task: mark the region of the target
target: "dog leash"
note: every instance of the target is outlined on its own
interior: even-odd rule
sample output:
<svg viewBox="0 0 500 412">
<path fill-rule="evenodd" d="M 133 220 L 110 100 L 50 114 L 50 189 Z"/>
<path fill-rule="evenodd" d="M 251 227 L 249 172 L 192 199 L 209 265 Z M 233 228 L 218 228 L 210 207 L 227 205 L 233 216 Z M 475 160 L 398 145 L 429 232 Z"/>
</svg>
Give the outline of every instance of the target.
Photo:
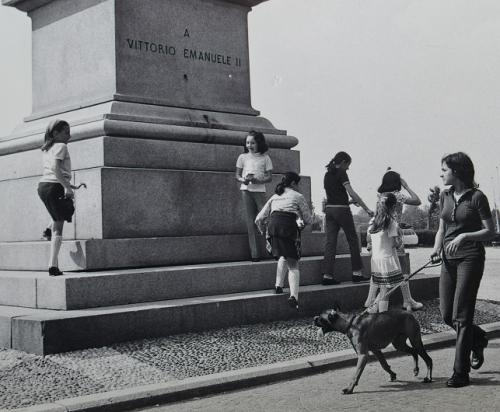
<svg viewBox="0 0 500 412">
<path fill-rule="evenodd" d="M 426 263 L 422 266 L 413 272 L 405 279 L 392 288 L 387 292 L 386 297 L 388 297 L 393 294 L 396 290 L 400 288 L 403 283 L 408 283 L 410 279 L 421 271 L 426 268 L 431 268 L 440 266 L 442 262 L 441 257 L 436 259 L 431 259 Z M 376 304 L 378 304 L 378 300 L 376 300 L 362 312 L 358 316 L 364 315 L 366 313 Z M 351 325 L 354 319 L 354 317 L 351 321 Z"/>
</svg>

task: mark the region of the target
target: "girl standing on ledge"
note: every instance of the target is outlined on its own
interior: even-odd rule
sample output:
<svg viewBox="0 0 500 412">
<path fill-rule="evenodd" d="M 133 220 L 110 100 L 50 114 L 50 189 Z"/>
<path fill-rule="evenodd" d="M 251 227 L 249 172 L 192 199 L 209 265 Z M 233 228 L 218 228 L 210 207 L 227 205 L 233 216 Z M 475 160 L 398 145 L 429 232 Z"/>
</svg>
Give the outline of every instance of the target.
<svg viewBox="0 0 500 412">
<path fill-rule="evenodd" d="M 307 224 L 313 223 L 310 209 L 303 195 L 298 192 L 299 175 L 293 172 L 287 172 L 283 177 L 280 183 L 276 186 L 275 193 L 267 202 L 256 218 L 255 222 L 261 232 L 265 233 L 265 225 L 267 221 L 267 228 L 271 246 L 271 253 L 278 261 L 276 276 L 275 293 L 279 294 L 283 293 L 284 280 L 287 273 L 289 277 L 290 295 L 288 302 L 291 307 L 298 309 L 298 299 L 300 275 L 299 269 L 300 249 L 300 230 Z"/>
<path fill-rule="evenodd" d="M 453 375 L 447 382 L 447 387 L 461 387 L 469 385 L 469 376 L 470 368 L 479 369 L 484 361 L 484 350 L 488 343 L 485 331 L 473 323 L 476 299 L 484 268 L 485 250 L 482 242 L 491 239 L 495 234 L 490 206 L 487 197 L 478 189 L 474 179 L 475 172 L 472 160 L 464 153 L 458 152 L 442 157 L 441 176 L 444 185 L 452 186 L 443 191 L 440 198 L 440 224 L 436 237 L 431 259 L 438 258 L 442 253 L 442 262 L 439 289 L 441 314 L 445 323 L 455 329 L 457 336 Z"/>
<path fill-rule="evenodd" d="M 44 142 L 41 148 L 43 155 L 43 174 L 38 187 L 38 195 L 45 205 L 53 221 L 49 263 L 49 267 L 48 271 L 50 276 L 58 276 L 63 274 L 58 267 L 58 256 L 62 241 L 62 233 L 65 220 L 71 222 L 74 211 L 73 202 L 74 194 L 73 190 L 78 188 L 71 184 L 71 161 L 67 146 L 70 136 L 70 125 L 65 121 L 56 119 L 49 124 L 46 130 Z M 85 183 L 80 185 L 86 187 Z"/>
<path fill-rule="evenodd" d="M 352 282 L 358 282 L 367 280 L 362 276 L 362 263 L 360 253 L 360 249 L 353 218 L 349 205 L 349 195 L 355 203 L 363 208 L 369 216 L 373 216 L 373 212 L 369 209 L 352 187 L 346 172 L 348 170 L 352 160 L 350 155 L 342 151 L 337 153 L 327 166 L 327 171 L 324 178 L 324 187 L 326 192 L 327 198 L 325 209 L 326 231 L 326 238 L 325 251 L 323 265 L 323 274 L 322 285 L 332 285 L 340 283 L 334 277 L 335 272 L 334 269 L 338 234 L 341 228 L 343 229 L 348 242 L 351 255 L 352 272 Z"/>
<path fill-rule="evenodd" d="M 245 146 L 245 152 L 238 157 L 236 164 L 236 178 L 241 184 L 240 188 L 246 212 L 246 220 L 251 259 L 254 262 L 260 260 L 257 239 L 257 233 L 254 221 L 258 213 L 262 208 L 266 202 L 266 190 L 265 183 L 272 181 L 272 172 L 273 166 L 270 157 L 266 154 L 268 147 L 264 135 L 260 132 L 250 131 L 246 139 Z"/>
</svg>

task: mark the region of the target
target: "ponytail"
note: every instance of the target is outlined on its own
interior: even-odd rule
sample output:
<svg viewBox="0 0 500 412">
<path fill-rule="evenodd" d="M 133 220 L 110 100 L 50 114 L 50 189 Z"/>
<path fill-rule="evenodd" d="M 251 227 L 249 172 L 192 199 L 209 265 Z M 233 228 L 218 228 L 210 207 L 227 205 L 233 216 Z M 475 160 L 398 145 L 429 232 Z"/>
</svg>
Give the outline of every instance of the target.
<svg viewBox="0 0 500 412">
<path fill-rule="evenodd" d="M 326 166 L 328 172 L 335 174 L 337 170 L 337 166 L 344 162 L 350 163 L 352 160 L 351 156 L 347 153 L 343 151 L 339 151 L 334 157 Z"/>
<path fill-rule="evenodd" d="M 289 186 L 293 183 L 299 184 L 301 178 L 300 177 L 297 173 L 293 172 L 286 172 L 282 178 L 281 182 L 277 185 L 275 189 L 275 193 L 280 196 L 283 194 L 286 187 L 291 187 Z"/>
<path fill-rule="evenodd" d="M 44 143 L 41 147 L 41 151 L 46 151 L 50 149 L 54 143 L 54 138 L 53 134 L 56 130 L 57 132 L 61 131 L 64 127 L 69 127 L 69 125 L 66 121 L 58 119 L 54 119 L 56 120 L 51 121 L 47 127 L 46 130 L 44 138 Z"/>
</svg>

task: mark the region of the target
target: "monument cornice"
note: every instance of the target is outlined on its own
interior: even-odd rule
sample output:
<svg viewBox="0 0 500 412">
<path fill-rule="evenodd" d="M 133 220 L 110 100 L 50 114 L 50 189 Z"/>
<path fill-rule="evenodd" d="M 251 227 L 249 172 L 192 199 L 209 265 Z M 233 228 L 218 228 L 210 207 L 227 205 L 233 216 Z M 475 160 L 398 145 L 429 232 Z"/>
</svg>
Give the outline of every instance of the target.
<svg viewBox="0 0 500 412">
<path fill-rule="evenodd" d="M 1 5 L 7 6 L 14 7 L 22 11 L 28 12 L 51 2 L 55 0 L 1 0 Z M 236 4 L 249 7 L 253 7 L 268 0 L 218 0 L 223 1 L 230 3 Z M 209 0 L 207 1 L 213 1 Z"/>
</svg>

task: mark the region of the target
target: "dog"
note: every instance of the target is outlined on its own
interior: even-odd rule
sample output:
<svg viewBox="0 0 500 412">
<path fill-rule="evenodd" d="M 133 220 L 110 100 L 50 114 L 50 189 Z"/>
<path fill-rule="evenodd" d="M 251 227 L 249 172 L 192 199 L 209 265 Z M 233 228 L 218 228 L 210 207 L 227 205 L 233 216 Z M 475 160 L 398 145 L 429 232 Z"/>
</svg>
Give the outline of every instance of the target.
<svg viewBox="0 0 500 412">
<path fill-rule="evenodd" d="M 414 375 L 417 376 L 419 372 L 418 361 L 418 354 L 423 359 L 427 367 L 427 375 L 422 382 L 427 383 L 432 382 L 432 372 L 433 362 L 423 346 L 419 323 L 410 312 L 401 310 L 392 310 L 382 313 L 354 315 L 349 319 L 341 313 L 338 307 L 323 312 L 314 318 L 314 324 L 320 328 L 319 333 L 323 334 L 334 331 L 341 332 L 348 337 L 358 357 L 356 369 L 350 385 L 342 390 L 343 394 L 352 394 L 355 387 L 358 383 L 367 361 L 369 350 L 373 353 L 380 363 L 382 367 L 390 376 L 391 381 L 396 381 L 396 375 L 389 366 L 381 350 L 391 343 L 398 350 L 412 355 L 414 359 Z M 412 347 L 405 344 L 408 337 Z"/>
</svg>

